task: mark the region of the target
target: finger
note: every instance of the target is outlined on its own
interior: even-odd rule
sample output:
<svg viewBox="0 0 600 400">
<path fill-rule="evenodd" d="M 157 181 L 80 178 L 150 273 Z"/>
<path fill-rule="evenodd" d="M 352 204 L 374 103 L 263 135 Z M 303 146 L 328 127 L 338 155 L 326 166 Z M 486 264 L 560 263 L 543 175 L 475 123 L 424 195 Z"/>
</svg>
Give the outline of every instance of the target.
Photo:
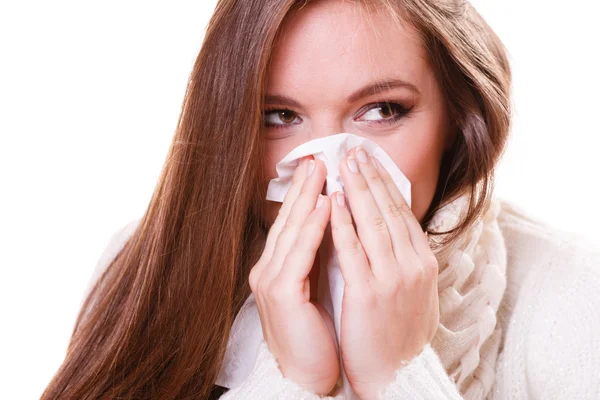
<svg viewBox="0 0 600 400">
<path fill-rule="evenodd" d="M 395 257 L 392 246 L 389 230 L 385 221 L 370 191 L 367 183 L 360 173 L 358 166 L 358 162 L 354 154 L 342 160 L 339 167 L 344 185 L 344 189 L 357 227 L 358 236 L 364 249 L 374 275 L 385 271 L 377 271 L 395 262 Z"/>
<path fill-rule="evenodd" d="M 346 285 L 355 286 L 366 283 L 373 275 L 363 248 L 354 228 L 352 218 L 346 206 L 345 195 L 341 192 L 336 192 L 331 195 L 331 229 L 335 248 L 343 277 Z"/>
<path fill-rule="evenodd" d="M 315 209 L 318 197 L 322 190 L 326 176 L 326 171 L 325 166 L 321 160 L 313 160 L 315 166 L 313 171 L 304 182 L 298 196 L 294 202 L 287 218 L 276 241 L 271 261 L 268 263 L 274 270 L 271 272 L 277 276 L 286 257 L 297 238 L 301 229 L 302 228 L 311 212 Z"/>
<path fill-rule="evenodd" d="M 323 238 L 326 227 L 329 221 L 330 211 L 330 201 L 328 197 L 319 194 L 315 209 L 310 214 L 301 228 L 297 237 L 290 250 L 285 257 L 280 273 L 276 279 L 280 279 L 290 284 L 298 284 L 302 286 L 307 282 L 307 278 L 313 266 L 316 255 Z M 306 292 L 306 298 L 307 302 L 310 298 L 310 292 Z"/>
<path fill-rule="evenodd" d="M 286 221 L 293 203 L 295 202 L 301 190 L 302 186 L 308 175 L 310 167 L 310 160 L 313 156 L 309 156 L 300 160 L 299 164 L 292 177 L 292 184 L 288 190 L 280 207 L 276 218 L 269 230 L 263 251 L 258 261 L 251 271 L 249 278 L 252 287 L 261 277 L 263 272 L 273 255 L 275 244 Z"/>
<path fill-rule="evenodd" d="M 395 204 L 402 214 L 408 230 L 412 246 L 419 257 L 425 256 L 429 256 L 431 252 L 429 241 L 419 222 L 412 211 L 411 207 L 407 203 L 391 176 L 379 161 L 378 159 L 372 158 L 373 162 L 378 166 L 377 170 Z"/>
<path fill-rule="evenodd" d="M 314 168 L 314 165 L 311 165 L 311 158 L 307 157 L 302 159 L 294 172 L 292 179 L 292 184 L 285 196 L 276 218 L 269 231 L 263 254 L 268 255 L 267 263 L 272 256 L 273 250 L 277 239 L 289 215 L 292 206 L 300 192 L 303 184 L 309 173 L 309 169 Z"/>
<path fill-rule="evenodd" d="M 358 162 L 358 166 L 361 174 L 367 184 L 380 212 L 384 219 L 390 234 L 392 246 L 396 259 L 400 264 L 402 260 L 413 259 L 416 254 L 411 243 L 408 229 L 402 213 L 395 203 L 388 190 L 378 171 L 377 164 L 371 162 L 364 148 L 360 146 L 355 149 L 354 153 Z"/>
</svg>

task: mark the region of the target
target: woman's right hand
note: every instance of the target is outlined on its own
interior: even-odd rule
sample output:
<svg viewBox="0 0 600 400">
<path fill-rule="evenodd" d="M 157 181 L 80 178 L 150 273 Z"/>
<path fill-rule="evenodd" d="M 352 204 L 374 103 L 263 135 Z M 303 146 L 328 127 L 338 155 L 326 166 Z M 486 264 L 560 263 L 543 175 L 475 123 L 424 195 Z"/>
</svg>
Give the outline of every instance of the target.
<svg viewBox="0 0 600 400">
<path fill-rule="evenodd" d="M 249 273 L 249 283 L 255 298 L 260 317 L 264 337 L 270 350 L 276 358 L 283 375 L 305 388 L 319 395 L 327 395 L 337 382 L 340 370 L 333 323 L 329 314 L 321 305 L 311 302 L 309 274 L 312 268 L 330 216 L 331 206 L 329 197 L 321 195 L 326 175 L 326 168 L 322 161 L 304 158 L 295 170 L 291 187 L 285 197 L 276 219 L 270 229 L 262 256 Z"/>
</svg>

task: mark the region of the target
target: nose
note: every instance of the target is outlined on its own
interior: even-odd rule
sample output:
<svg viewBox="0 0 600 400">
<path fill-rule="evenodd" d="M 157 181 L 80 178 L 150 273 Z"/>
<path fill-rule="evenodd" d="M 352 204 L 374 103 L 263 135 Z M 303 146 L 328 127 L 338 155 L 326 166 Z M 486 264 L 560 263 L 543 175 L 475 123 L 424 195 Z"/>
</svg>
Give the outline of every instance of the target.
<svg viewBox="0 0 600 400">
<path fill-rule="evenodd" d="M 328 136 L 335 134 L 346 132 L 344 126 L 343 122 L 338 118 L 331 116 L 324 116 L 318 120 L 314 120 L 311 127 L 310 139 L 316 139 Z"/>
</svg>

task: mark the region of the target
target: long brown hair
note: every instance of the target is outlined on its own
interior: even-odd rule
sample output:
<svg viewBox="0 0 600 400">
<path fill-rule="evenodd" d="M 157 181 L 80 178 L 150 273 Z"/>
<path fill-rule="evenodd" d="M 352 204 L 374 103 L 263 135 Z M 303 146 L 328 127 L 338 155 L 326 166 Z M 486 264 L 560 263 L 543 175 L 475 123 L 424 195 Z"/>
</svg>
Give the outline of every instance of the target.
<svg viewBox="0 0 600 400">
<path fill-rule="evenodd" d="M 269 60 L 283 20 L 292 9 L 308 2 L 291 0 L 219 0 L 190 76 L 177 128 L 153 196 L 135 231 L 92 288 L 78 316 L 64 361 L 44 392 L 42 399 L 136 398 L 141 399 L 209 398 L 217 396 L 214 384 L 222 362 L 233 319 L 250 292 L 247 276 L 260 254 L 267 227 L 263 223 L 266 183 L 262 174 L 264 150 L 261 139 L 263 101 L 269 69 Z M 495 165 L 503 149 L 509 129 L 510 113 L 510 73 L 502 43 L 467 2 L 448 0 L 381 0 L 368 3 L 387 6 L 398 17 L 413 24 L 420 33 L 431 63 L 445 91 L 447 102 L 458 133 L 453 148 L 445 154 L 438 189 L 423 226 L 439 207 L 463 193 L 472 192 L 473 199 L 466 217 L 454 231 L 445 233 L 444 246 L 451 245 L 487 208 Z"/>
</svg>

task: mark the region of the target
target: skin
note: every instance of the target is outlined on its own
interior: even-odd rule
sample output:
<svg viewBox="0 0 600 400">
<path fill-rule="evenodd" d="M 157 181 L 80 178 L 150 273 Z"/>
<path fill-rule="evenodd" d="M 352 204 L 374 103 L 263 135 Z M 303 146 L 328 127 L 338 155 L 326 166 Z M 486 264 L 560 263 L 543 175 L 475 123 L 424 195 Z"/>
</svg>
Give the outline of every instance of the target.
<svg viewBox="0 0 600 400">
<path fill-rule="evenodd" d="M 268 109 L 288 108 L 291 112 L 265 111 L 266 121 L 280 126 L 265 126 L 264 135 L 268 148 L 267 179 L 276 177 L 275 164 L 293 148 L 309 140 L 341 132 L 349 132 L 374 140 L 390 155 L 412 183 L 412 209 L 408 206 L 383 167 L 360 149 L 352 149 L 339 166 L 347 196 L 334 194 L 329 197 L 321 195 L 326 175 L 324 163 L 306 158 L 296 170 L 292 186 L 282 203 L 270 203 L 268 216 L 270 229 L 262 256 L 250 272 L 249 283 L 257 301 L 264 336 L 284 375 L 313 392 L 324 395 L 332 389 L 340 374 L 332 320 L 323 308 L 312 300 L 318 268 L 315 259 L 326 225 L 331 222 L 334 243 L 346 285 L 344 292 L 340 347 L 343 364 L 353 389 L 363 398 L 372 398 L 393 379 L 403 360 L 411 360 L 431 341 L 439 323 L 437 288 L 438 264 L 419 225 L 431 202 L 436 188 L 442 155 L 452 142 L 443 94 L 419 42 L 417 33 L 407 24 L 399 26 L 384 12 L 369 11 L 367 20 L 360 6 L 351 2 L 332 0 L 312 2 L 288 16 L 273 56 L 266 99 Z M 348 96 L 373 81 L 400 79 L 408 84 L 348 102 Z M 375 122 L 390 119 L 398 113 L 398 108 L 381 108 L 375 102 L 399 103 L 409 112 L 391 124 Z M 291 106 L 272 96 L 286 96 L 298 104 Z M 354 215 L 349 214 L 346 201 L 350 203 Z"/>
<path fill-rule="evenodd" d="M 269 179 L 277 177 L 275 166 L 289 151 L 307 141 L 336 133 L 347 132 L 366 137 L 376 142 L 390 155 L 412 184 L 412 209 L 418 220 L 422 220 L 433 198 L 438 180 L 443 151 L 451 145 L 453 137 L 450 133 L 447 111 L 442 90 L 429 63 L 416 31 L 406 23 L 399 27 L 385 11 L 370 10 L 367 15 L 360 5 L 347 1 L 329 0 L 312 2 L 288 16 L 282 28 L 282 37 L 275 49 L 272 58 L 265 107 L 269 109 L 288 109 L 293 112 L 278 113 L 272 111 L 266 114 L 267 121 L 278 126 L 265 126 L 264 135 L 267 142 L 268 156 L 266 175 Z M 406 87 L 399 87 L 348 103 L 347 98 L 357 90 L 369 84 L 394 78 L 399 79 L 415 86 L 419 93 Z M 375 103 L 387 102 L 400 104 L 412 110 L 396 122 L 388 124 L 392 116 L 399 115 L 398 108 L 379 109 Z M 295 100 L 301 107 L 293 107 L 279 101 L 269 101 L 270 96 L 284 96 Z M 280 204 L 272 203 L 268 222 L 273 222 Z"/>
</svg>

